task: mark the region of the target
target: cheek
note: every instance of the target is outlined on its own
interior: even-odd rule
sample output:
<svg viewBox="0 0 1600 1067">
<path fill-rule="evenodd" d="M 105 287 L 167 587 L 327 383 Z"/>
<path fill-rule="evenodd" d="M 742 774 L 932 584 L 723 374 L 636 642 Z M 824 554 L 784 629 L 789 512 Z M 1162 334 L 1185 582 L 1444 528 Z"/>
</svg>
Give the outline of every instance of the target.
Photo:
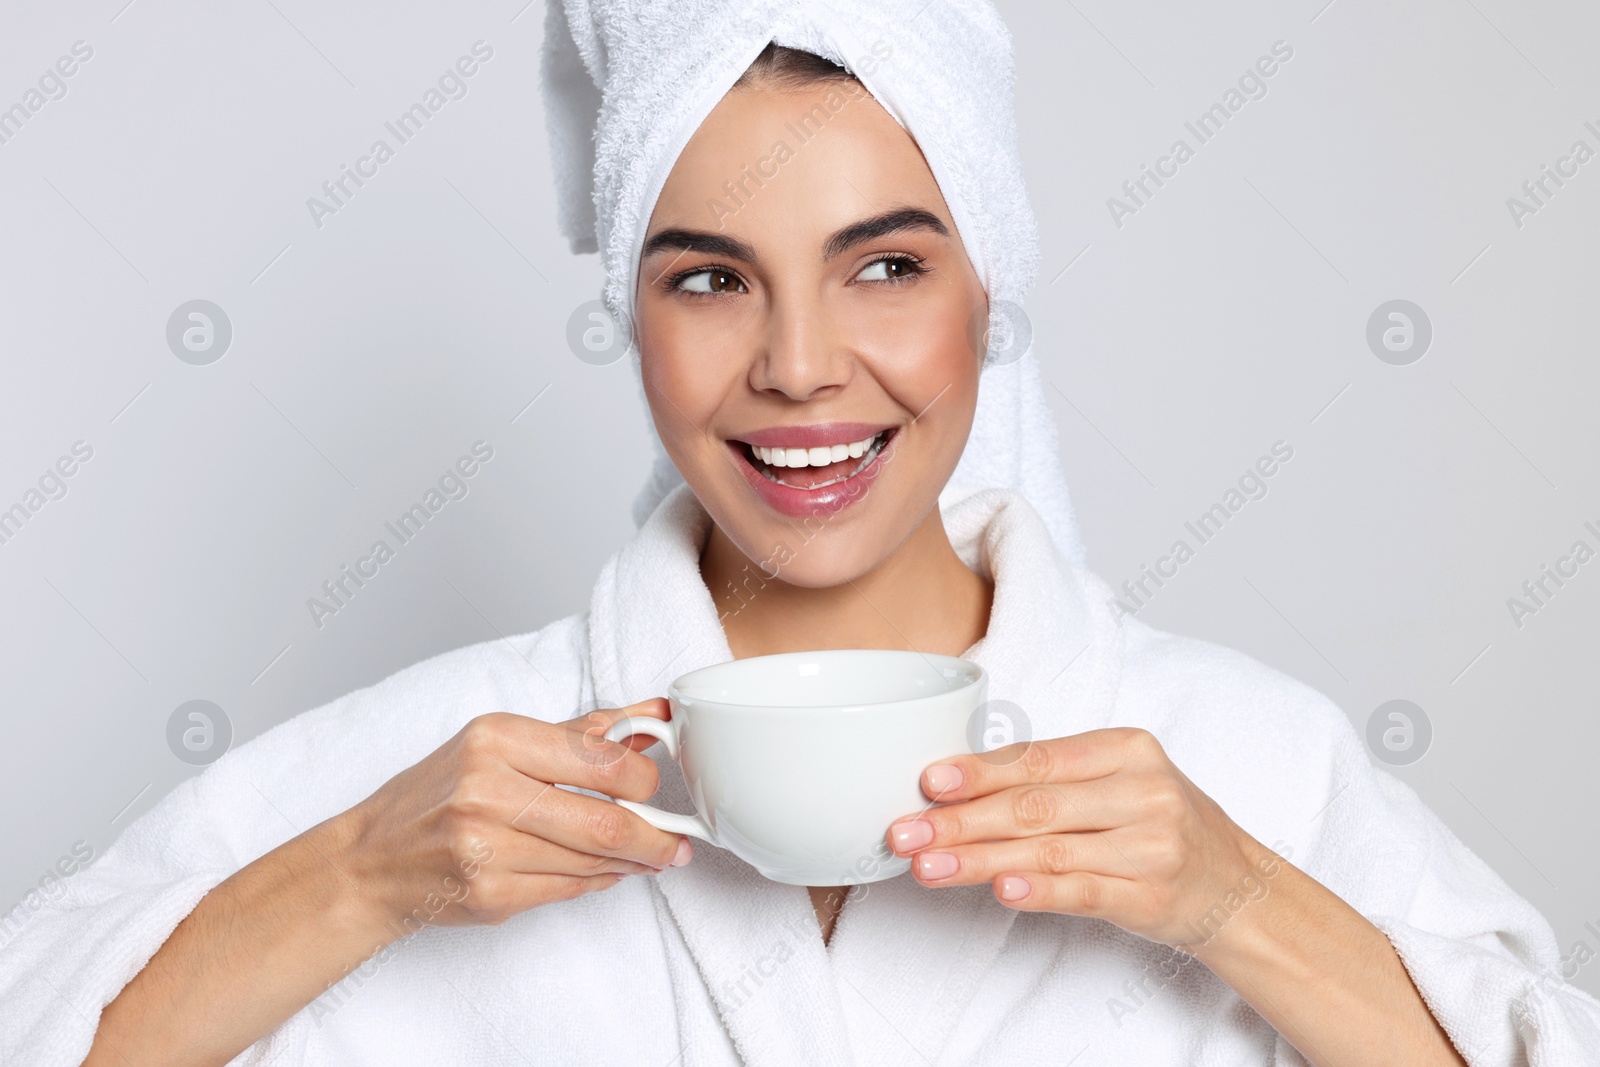
<svg viewBox="0 0 1600 1067">
<path fill-rule="evenodd" d="M 726 389 L 722 373 L 700 338 L 671 315 L 641 317 L 639 328 L 641 373 L 647 400 L 659 434 L 670 451 L 677 455 L 676 442 L 685 442 L 692 437 L 701 437 Z"/>
<path fill-rule="evenodd" d="M 704 441 L 703 428 L 706 424 L 708 414 L 697 401 L 701 390 L 686 361 L 679 359 L 677 351 L 642 348 L 641 370 L 649 409 L 657 433 L 671 458 L 681 468 L 695 459 L 697 444 Z"/>
<path fill-rule="evenodd" d="M 920 283 L 917 290 L 884 301 L 864 300 L 850 304 L 839 325 L 864 354 L 869 352 L 874 362 L 902 373 L 945 379 L 939 385 L 971 372 L 981 365 L 981 348 L 987 324 L 987 301 L 974 279 L 940 279 Z"/>
<path fill-rule="evenodd" d="M 943 309 L 940 314 L 929 317 L 923 342 L 926 355 L 924 371 L 931 385 L 935 379 L 941 379 L 939 386 L 950 383 L 954 392 L 968 392 L 975 386 L 982 368 L 984 335 L 987 328 L 987 305 L 980 305 L 976 313 L 961 308 Z"/>
<path fill-rule="evenodd" d="M 967 304 L 951 301 L 925 304 L 909 314 L 860 325 L 858 336 L 867 339 L 861 349 L 879 383 L 905 409 L 930 428 L 937 427 L 940 438 L 956 432 L 955 451 L 960 452 L 963 419 L 969 423 L 983 360 L 979 347 L 986 322 L 985 305 L 979 304 L 975 314 Z"/>
<path fill-rule="evenodd" d="M 922 412 L 914 429 L 924 430 L 918 450 L 928 467 L 916 480 L 936 495 L 955 468 L 964 449 L 971 428 L 977 401 L 982 361 L 980 346 L 986 321 L 986 308 L 981 303 L 976 316 L 961 308 L 943 309 L 926 317 L 914 338 L 920 357 L 906 371 L 899 385 L 905 406 L 914 413 Z"/>
</svg>

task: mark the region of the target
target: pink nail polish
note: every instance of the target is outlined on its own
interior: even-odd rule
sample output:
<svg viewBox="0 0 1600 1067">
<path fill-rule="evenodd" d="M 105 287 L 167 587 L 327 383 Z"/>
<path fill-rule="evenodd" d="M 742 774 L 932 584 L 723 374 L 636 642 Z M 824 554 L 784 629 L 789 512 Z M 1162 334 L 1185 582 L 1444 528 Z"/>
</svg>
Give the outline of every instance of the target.
<svg viewBox="0 0 1600 1067">
<path fill-rule="evenodd" d="M 674 867 L 680 867 L 686 865 L 692 857 L 692 848 L 687 837 L 681 839 L 674 856 L 669 866 Z"/>
<path fill-rule="evenodd" d="M 942 852 L 924 852 L 917 859 L 919 876 L 925 879 L 932 880 L 947 878 L 955 874 L 959 868 L 959 861 L 953 854 Z"/>
<path fill-rule="evenodd" d="M 936 796 L 960 787 L 964 782 L 964 774 L 960 768 L 954 765 L 936 765 L 927 769 L 925 776 L 929 787 Z"/>
<path fill-rule="evenodd" d="M 1025 878 L 1014 876 L 1008 876 L 1001 879 L 1000 888 L 1000 895 L 1003 900 L 1012 901 L 1018 901 L 1028 896 L 1031 891 L 1031 885 Z"/>
<path fill-rule="evenodd" d="M 926 847 L 931 844 L 934 836 L 932 824 L 923 819 L 914 819 L 893 825 L 891 835 L 896 852 L 912 852 Z"/>
</svg>

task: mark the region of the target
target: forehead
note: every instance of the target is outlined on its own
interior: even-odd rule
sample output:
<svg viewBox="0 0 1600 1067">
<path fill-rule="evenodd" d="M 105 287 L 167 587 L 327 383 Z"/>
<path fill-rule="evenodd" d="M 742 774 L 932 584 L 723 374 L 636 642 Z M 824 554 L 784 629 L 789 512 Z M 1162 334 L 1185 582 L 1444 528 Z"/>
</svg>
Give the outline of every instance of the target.
<svg viewBox="0 0 1600 1067">
<path fill-rule="evenodd" d="M 727 93 L 692 136 L 670 172 L 652 214 L 649 232 L 671 227 L 713 230 L 753 240 L 830 232 L 851 221 L 908 202 L 923 206 L 949 224 L 949 214 L 936 182 L 915 140 L 856 82 L 830 81 L 799 89 L 768 87 L 740 88 Z"/>
</svg>

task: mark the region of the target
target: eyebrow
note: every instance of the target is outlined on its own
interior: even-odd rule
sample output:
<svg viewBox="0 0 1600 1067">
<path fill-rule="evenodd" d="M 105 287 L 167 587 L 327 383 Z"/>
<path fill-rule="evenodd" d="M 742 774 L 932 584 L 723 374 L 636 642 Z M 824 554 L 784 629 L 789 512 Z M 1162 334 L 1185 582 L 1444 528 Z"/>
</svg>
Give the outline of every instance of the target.
<svg viewBox="0 0 1600 1067">
<path fill-rule="evenodd" d="M 907 207 L 889 211 L 848 225 L 835 232 L 824 245 L 823 259 L 831 259 L 859 244 L 895 233 L 920 230 L 933 232 L 943 236 L 949 236 L 949 231 L 938 217 L 923 209 Z"/>
<path fill-rule="evenodd" d="M 646 259 L 661 251 L 696 252 L 754 262 L 757 258 L 753 247 L 741 239 L 714 232 L 679 228 L 672 228 L 658 232 L 647 240 L 641 252 L 641 259 Z"/>
<path fill-rule="evenodd" d="M 904 206 L 849 224 L 830 235 L 823 245 L 823 259 L 831 259 L 862 243 L 896 233 L 920 230 L 949 236 L 949 230 L 939 218 L 925 209 Z M 754 248 L 742 239 L 711 231 L 680 228 L 671 228 L 657 232 L 646 241 L 641 252 L 641 260 L 661 251 L 693 252 L 738 259 L 753 263 L 759 260 Z"/>
</svg>

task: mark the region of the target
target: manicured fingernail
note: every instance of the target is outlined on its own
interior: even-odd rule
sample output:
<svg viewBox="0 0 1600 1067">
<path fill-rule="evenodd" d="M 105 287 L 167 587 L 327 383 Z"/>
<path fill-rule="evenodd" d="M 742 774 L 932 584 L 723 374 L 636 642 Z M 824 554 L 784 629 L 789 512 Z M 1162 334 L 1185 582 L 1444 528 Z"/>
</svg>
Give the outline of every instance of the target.
<svg viewBox="0 0 1600 1067">
<path fill-rule="evenodd" d="M 911 852 L 926 847 L 932 843 L 934 832 L 932 824 L 923 819 L 915 819 L 893 825 L 891 832 L 895 850 L 901 852 Z"/>
<path fill-rule="evenodd" d="M 936 765 L 926 770 L 925 775 L 929 787 L 934 794 L 941 794 L 960 787 L 964 782 L 964 774 L 958 766 L 952 765 Z"/>
<path fill-rule="evenodd" d="M 1028 896 L 1031 891 L 1031 885 L 1025 878 L 1014 876 L 1008 876 L 1001 879 L 1000 888 L 1000 896 L 1003 900 L 1012 901 L 1018 901 Z"/>
<path fill-rule="evenodd" d="M 921 878 L 932 880 L 947 878 L 955 874 L 959 868 L 959 861 L 955 855 L 942 852 L 924 852 L 918 858 L 918 873 Z"/>
<path fill-rule="evenodd" d="M 687 837 L 681 839 L 674 856 L 669 866 L 674 867 L 680 867 L 689 863 L 693 853 L 692 848 Z"/>
</svg>

